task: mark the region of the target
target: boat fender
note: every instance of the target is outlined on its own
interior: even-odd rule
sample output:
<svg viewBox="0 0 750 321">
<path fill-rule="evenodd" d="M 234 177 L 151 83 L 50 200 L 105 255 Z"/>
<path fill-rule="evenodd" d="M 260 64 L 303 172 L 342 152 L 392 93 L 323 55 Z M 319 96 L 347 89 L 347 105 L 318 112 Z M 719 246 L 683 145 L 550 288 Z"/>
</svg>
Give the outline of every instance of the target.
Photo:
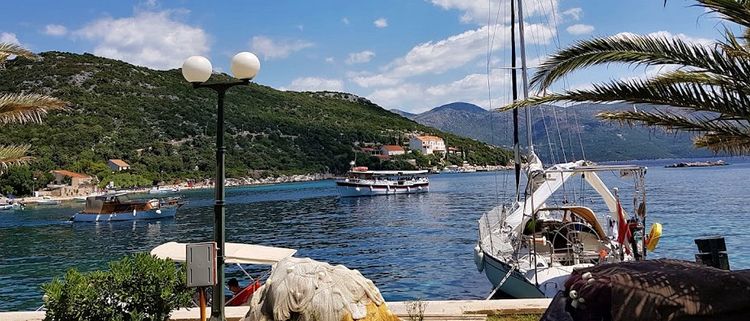
<svg viewBox="0 0 750 321">
<path fill-rule="evenodd" d="M 647 250 L 653 252 L 657 246 L 659 242 L 660 238 L 662 234 L 662 225 L 659 223 L 655 223 L 651 226 L 649 234 L 646 240 L 646 244 Z"/>
<path fill-rule="evenodd" d="M 163 212 L 159 209 L 158 209 L 154 212 L 159 215 Z"/>
<path fill-rule="evenodd" d="M 133 216 L 135 217 L 137 213 L 136 209 L 133 209 Z"/>
<path fill-rule="evenodd" d="M 484 255 L 479 245 L 477 244 L 474 248 L 474 255 L 475 263 L 479 272 L 482 272 L 484 268 Z"/>
<path fill-rule="evenodd" d="M 355 190 L 359 192 L 361 189 L 360 187 L 356 187 Z"/>
</svg>

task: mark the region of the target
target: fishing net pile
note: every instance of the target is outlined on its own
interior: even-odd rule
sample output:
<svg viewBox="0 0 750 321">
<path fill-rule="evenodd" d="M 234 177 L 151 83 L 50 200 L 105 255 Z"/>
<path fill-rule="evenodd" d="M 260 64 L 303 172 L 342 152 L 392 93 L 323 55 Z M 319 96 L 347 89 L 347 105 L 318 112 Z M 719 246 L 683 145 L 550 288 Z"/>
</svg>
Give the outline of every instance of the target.
<svg viewBox="0 0 750 321">
<path fill-rule="evenodd" d="M 712 321 L 716 320 L 741 321 L 750 319 L 750 270 L 727 271 L 705 266 L 690 262 L 665 259 L 606 264 L 574 271 L 565 284 L 565 291 L 560 292 L 551 303 L 541 321 L 598 321 L 602 320 L 621 321 Z"/>
<path fill-rule="evenodd" d="M 277 263 L 266 283 L 254 294 L 249 303 L 250 309 L 243 321 L 283 321 L 287 320 L 304 321 L 351 321 L 355 320 L 378 321 L 400 321 L 397 317 L 389 311 L 380 292 L 373 283 L 356 270 L 351 270 L 341 265 L 333 266 L 327 263 L 315 261 L 311 259 L 289 257 Z"/>
</svg>

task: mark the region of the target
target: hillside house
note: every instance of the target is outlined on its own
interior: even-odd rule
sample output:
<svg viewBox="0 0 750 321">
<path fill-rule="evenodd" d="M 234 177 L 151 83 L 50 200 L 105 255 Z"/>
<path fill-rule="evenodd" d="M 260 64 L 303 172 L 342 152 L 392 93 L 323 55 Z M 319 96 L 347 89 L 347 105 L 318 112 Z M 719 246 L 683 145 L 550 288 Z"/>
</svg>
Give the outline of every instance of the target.
<svg viewBox="0 0 750 321">
<path fill-rule="evenodd" d="M 110 159 L 108 162 L 108 166 L 114 171 L 119 171 L 128 170 L 130 169 L 130 165 L 120 159 Z"/>
<path fill-rule="evenodd" d="M 40 193 L 52 196 L 84 196 L 98 191 L 95 180 L 91 176 L 66 170 L 53 170 L 49 172 L 54 175 L 54 179 L 51 183 L 47 185 L 47 193 Z"/>
<path fill-rule="evenodd" d="M 426 155 L 436 153 L 446 153 L 446 147 L 443 139 L 439 137 L 435 136 L 426 135 L 424 136 L 416 136 L 411 138 L 409 148 L 415 151 L 420 151 L 421 153 Z"/>
<path fill-rule="evenodd" d="M 382 145 L 380 149 L 380 153 L 383 155 L 392 156 L 405 154 L 405 150 L 400 146 L 396 145 Z"/>
</svg>

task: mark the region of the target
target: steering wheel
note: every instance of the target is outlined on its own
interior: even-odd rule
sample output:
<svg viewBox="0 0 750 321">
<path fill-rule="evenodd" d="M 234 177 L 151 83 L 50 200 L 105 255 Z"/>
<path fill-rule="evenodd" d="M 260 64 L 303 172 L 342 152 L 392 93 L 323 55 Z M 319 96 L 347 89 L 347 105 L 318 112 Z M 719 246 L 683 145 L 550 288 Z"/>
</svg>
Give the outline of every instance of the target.
<svg viewBox="0 0 750 321">
<path fill-rule="evenodd" d="M 562 237 L 571 248 L 574 254 L 583 254 L 584 248 L 583 244 L 579 241 L 574 242 L 569 239 L 567 235 L 563 235 L 562 230 L 566 228 L 569 232 L 573 226 L 579 225 L 583 228 L 579 231 L 585 231 L 593 234 L 597 237 L 597 241 L 601 239 L 597 232 L 586 224 L 579 222 L 570 222 L 563 225 L 554 231 L 554 235 L 552 239 L 552 245 L 553 249 L 552 253 L 554 253 L 554 247 L 556 239 L 558 236 Z"/>
</svg>

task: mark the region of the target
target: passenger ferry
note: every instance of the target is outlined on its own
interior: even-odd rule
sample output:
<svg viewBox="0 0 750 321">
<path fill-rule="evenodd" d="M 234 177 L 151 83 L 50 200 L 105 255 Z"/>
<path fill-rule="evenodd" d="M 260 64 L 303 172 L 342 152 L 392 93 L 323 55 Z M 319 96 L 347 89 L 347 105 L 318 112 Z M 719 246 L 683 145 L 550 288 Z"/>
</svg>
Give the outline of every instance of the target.
<svg viewBox="0 0 750 321">
<path fill-rule="evenodd" d="M 380 171 L 374 171 L 370 170 L 366 167 L 353 167 L 347 174 L 347 176 L 336 180 L 337 189 L 341 197 L 367 196 L 401 194 L 425 193 L 429 191 L 429 180 L 427 176 L 428 171 L 424 170 L 416 170 L 406 171 L 402 170 Z"/>
</svg>

